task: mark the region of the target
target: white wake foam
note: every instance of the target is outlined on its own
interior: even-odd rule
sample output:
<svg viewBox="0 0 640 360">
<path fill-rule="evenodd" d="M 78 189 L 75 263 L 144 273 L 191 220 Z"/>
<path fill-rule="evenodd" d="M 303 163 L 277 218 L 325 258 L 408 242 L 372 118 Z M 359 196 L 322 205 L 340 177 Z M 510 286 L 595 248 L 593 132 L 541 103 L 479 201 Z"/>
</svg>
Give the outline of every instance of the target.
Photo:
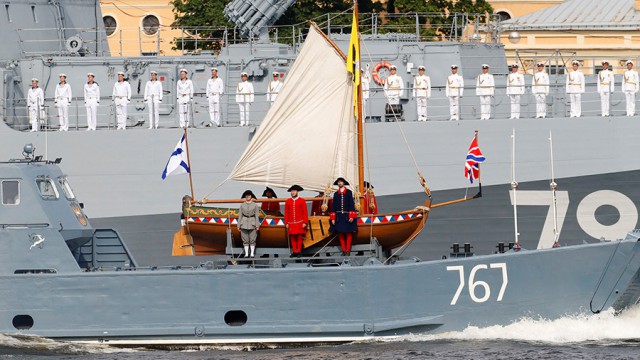
<svg viewBox="0 0 640 360">
<path fill-rule="evenodd" d="M 553 320 L 527 318 L 523 318 L 509 325 L 503 326 L 492 326 L 483 328 L 471 326 L 462 331 L 430 335 L 410 335 L 398 337 L 395 341 L 415 341 L 452 340 L 508 340 L 559 344 L 589 342 L 593 341 L 606 343 L 628 341 L 640 341 L 640 306 L 636 306 L 615 317 L 612 310 L 592 315 L 584 315 L 568 316 Z"/>
<path fill-rule="evenodd" d="M 107 345 L 95 344 L 85 344 L 53 340 L 36 336 L 26 335 L 14 335 L 0 334 L 0 346 L 9 348 L 20 349 L 28 349 L 38 351 L 71 354 L 102 354 L 107 353 L 134 352 L 138 350 L 112 347 Z"/>
</svg>

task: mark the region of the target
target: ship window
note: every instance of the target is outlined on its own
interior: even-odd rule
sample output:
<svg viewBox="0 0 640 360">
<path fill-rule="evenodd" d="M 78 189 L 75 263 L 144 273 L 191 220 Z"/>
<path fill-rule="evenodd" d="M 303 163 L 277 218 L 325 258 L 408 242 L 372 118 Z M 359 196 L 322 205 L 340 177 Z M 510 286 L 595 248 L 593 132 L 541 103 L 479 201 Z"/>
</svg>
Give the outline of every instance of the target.
<svg viewBox="0 0 640 360">
<path fill-rule="evenodd" d="M 225 314 L 224 319 L 226 324 L 230 326 L 241 326 L 247 323 L 247 314 L 243 311 L 239 310 L 235 310 L 233 311 L 229 311 Z"/>
<path fill-rule="evenodd" d="M 152 15 L 148 15 L 143 18 L 142 23 L 143 30 L 146 35 L 154 35 L 158 32 L 159 24 L 159 20 L 156 16 Z"/>
<path fill-rule="evenodd" d="M 60 177 L 58 180 L 61 187 L 63 193 L 68 200 L 75 200 L 75 196 L 70 185 L 69 185 L 68 181 L 66 177 Z"/>
<path fill-rule="evenodd" d="M 105 30 L 107 36 L 110 36 L 115 33 L 115 32 L 117 28 L 117 20 L 112 16 L 108 15 L 103 17 L 103 22 Z"/>
<path fill-rule="evenodd" d="M 2 181 L 1 191 L 0 192 L 2 196 L 2 204 L 7 205 L 18 205 L 20 202 L 20 197 L 19 182 L 16 180 L 11 180 L 7 181 Z"/>
<path fill-rule="evenodd" d="M 55 200 L 59 198 L 59 195 L 54 183 L 50 178 L 44 177 L 37 177 L 36 182 L 37 186 L 42 198 L 46 200 Z"/>
<path fill-rule="evenodd" d="M 34 324 L 34 322 L 33 318 L 29 315 L 18 315 L 14 317 L 12 322 L 15 329 L 20 330 L 27 330 L 32 328 Z"/>
</svg>

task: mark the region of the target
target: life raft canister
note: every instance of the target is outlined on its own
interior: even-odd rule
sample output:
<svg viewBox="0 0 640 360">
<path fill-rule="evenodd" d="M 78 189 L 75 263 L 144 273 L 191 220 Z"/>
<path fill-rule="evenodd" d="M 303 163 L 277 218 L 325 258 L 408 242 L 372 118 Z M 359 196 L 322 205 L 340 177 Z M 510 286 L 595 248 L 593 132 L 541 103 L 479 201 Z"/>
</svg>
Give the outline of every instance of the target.
<svg viewBox="0 0 640 360">
<path fill-rule="evenodd" d="M 385 68 L 389 70 L 392 65 L 391 63 L 384 61 L 382 61 L 377 63 L 373 69 L 372 76 L 373 81 L 377 84 L 379 85 L 383 85 L 383 81 L 380 77 L 378 73 L 380 69 Z"/>
</svg>

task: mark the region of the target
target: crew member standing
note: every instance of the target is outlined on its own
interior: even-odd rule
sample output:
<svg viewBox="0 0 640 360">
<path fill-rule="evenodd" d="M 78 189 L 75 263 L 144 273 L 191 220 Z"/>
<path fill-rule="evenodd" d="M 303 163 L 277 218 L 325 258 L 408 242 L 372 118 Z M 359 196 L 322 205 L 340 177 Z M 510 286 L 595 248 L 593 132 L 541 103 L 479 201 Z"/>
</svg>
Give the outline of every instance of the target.
<svg viewBox="0 0 640 360">
<path fill-rule="evenodd" d="M 44 105 L 44 94 L 42 90 L 38 85 L 38 79 L 34 77 L 31 81 L 31 88 L 29 89 L 27 98 L 30 122 L 32 126 L 31 132 L 35 132 L 39 130 L 39 118 L 41 114 L 41 111 Z"/>
<path fill-rule="evenodd" d="M 260 221 L 259 217 L 260 211 L 258 205 L 254 202 L 255 196 L 251 190 L 246 190 L 242 195 L 242 197 L 245 201 L 241 204 L 238 213 L 237 227 L 240 232 L 244 248 L 244 258 L 248 257 L 255 258 L 255 251 L 257 235 L 260 225 Z"/>
<path fill-rule="evenodd" d="M 391 65 L 389 69 L 390 74 L 385 81 L 384 86 L 385 91 L 387 99 L 386 113 L 390 115 L 393 119 L 401 114 L 400 99 L 404 94 L 403 83 L 403 79 L 397 74 L 397 70 L 395 65 Z"/>
<path fill-rule="evenodd" d="M 567 76 L 566 83 L 566 91 L 570 98 L 570 117 L 581 117 L 581 96 L 585 91 L 585 80 L 584 75 L 579 69 L 579 62 L 574 60 L 572 63 L 573 72 L 572 70 Z"/>
<path fill-rule="evenodd" d="M 84 99 L 87 115 L 87 131 L 96 130 L 97 126 L 97 111 L 98 105 L 100 101 L 100 89 L 98 84 L 94 81 L 95 75 L 92 73 L 87 73 L 88 80 L 84 87 Z"/>
<path fill-rule="evenodd" d="M 279 77 L 279 73 L 277 72 L 273 72 L 273 80 L 269 82 L 267 92 L 267 101 L 269 101 L 271 106 L 273 105 L 276 100 L 277 97 L 282 88 L 283 84 L 280 80 Z"/>
<path fill-rule="evenodd" d="M 287 199 L 285 203 L 285 209 L 284 220 L 292 249 L 292 257 L 301 257 L 303 238 L 307 229 L 308 217 L 307 206 L 305 200 L 298 196 L 298 192 L 303 190 L 303 188 L 297 185 L 293 185 L 288 190 L 291 194 L 291 198 Z"/>
<path fill-rule="evenodd" d="M 249 126 L 250 116 L 250 106 L 254 99 L 254 88 L 252 83 L 248 81 L 248 75 L 245 71 L 241 75 L 241 82 L 238 83 L 236 90 L 236 101 L 239 105 L 240 117 L 240 126 Z"/>
<path fill-rule="evenodd" d="M 431 88 L 430 77 L 425 74 L 425 66 L 418 66 L 418 75 L 414 77 L 413 91 L 412 95 L 416 98 L 417 109 L 418 121 L 427 121 L 427 99 L 431 97 Z"/>
<path fill-rule="evenodd" d="M 177 97 L 179 117 L 179 127 L 184 128 L 189 126 L 191 116 L 190 111 L 190 107 L 194 92 L 194 88 L 193 84 L 191 80 L 187 78 L 188 71 L 184 68 L 180 70 L 180 79 L 177 83 Z"/>
<path fill-rule="evenodd" d="M 603 117 L 609 116 L 610 110 L 610 94 L 614 92 L 614 76 L 613 72 L 609 68 L 609 64 L 606 60 L 601 63 L 603 68 L 598 75 L 597 86 L 597 90 L 600 95 L 601 103 L 601 113 Z"/>
<path fill-rule="evenodd" d="M 524 76 L 518 72 L 518 64 L 514 63 L 512 65 L 511 72 L 508 76 L 507 93 L 510 97 L 511 111 L 510 119 L 520 119 L 520 103 L 521 97 L 524 93 L 524 87 L 525 85 Z"/>
<path fill-rule="evenodd" d="M 214 67 L 211 70 L 211 78 L 207 81 L 206 95 L 209 103 L 209 107 L 210 123 L 206 126 L 213 126 L 220 127 L 220 97 L 224 92 L 224 84 L 222 79 L 218 77 L 218 69 Z"/>
<path fill-rule="evenodd" d="M 117 124 L 117 130 L 126 130 L 127 110 L 127 106 L 130 101 L 131 97 L 131 88 L 129 84 L 125 79 L 125 75 L 124 72 L 118 72 L 118 81 L 114 85 L 112 96 L 115 106 L 116 110 Z"/>
<path fill-rule="evenodd" d="M 55 105 L 58 109 L 58 113 L 59 121 L 60 126 L 59 131 L 68 131 L 69 127 L 68 108 L 71 102 L 72 96 L 71 87 L 66 81 L 67 76 L 63 72 L 59 76 L 60 83 L 57 84 L 55 92 Z"/>
<path fill-rule="evenodd" d="M 149 129 L 157 129 L 159 125 L 159 106 L 162 101 L 163 93 L 163 87 L 161 81 L 158 81 L 157 76 L 158 75 L 156 71 L 150 71 L 151 79 L 147 81 L 145 88 L 144 95 L 144 99 L 146 103 L 149 108 Z"/>
<path fill-rule="evenodd" d="M 367 105 L 370 94 L 370 86 L 371 76 L 369 72 L 361 68 L 361 77 L 362 99 L 362 119 L 364 123 L 366 117 L 367 109 Z M 368 70 L 368 65 L 367 68 Z"/>
<path fill-rule="evenodd" d="M 266 215 L 281 216 L 280 209 L 280 202 L 262 202 L 261 207 L 262 210 Z M 263 197 L 269 199 L 278 198 L 275 192 L 271 187 L 266 187 L 262 194 Z"/>
<path fill-rule="evenodd" d="M 332 184 L 338 186 L 338 190 L 334 194 L 332 208 L 330 215 L 331 224 L 330 231 L 337 233 L 341 244 L 343 256 L 349 256 L 350 254 L 353 234 L 357 232 L 357 224 L 356 220 L 358 215 L 355 209 L 355 205 L 352 192 L 344 186 L 350 185 L 344 178 L 340 177 Z"/>
<path fill-rule="evenodd" d="M 446 95 L 449 99 L 450 109 L 450 121 L 454 121 L 460 120 L 460 112 L 459 99 L 463 96 L 464 84 L 463 77 L 458 74 L 458 66 L 454 64 L 455 65 L 451 65 L 451 70 L 452 74 L 447 77 L 446 91 Z"/>
<path fill-rule="evenodd" d="M 481 74 L 478 75 L 476 83 L 476 95 L 478 95 L 480 100 L 481 114 L 481 120 L 486 120 L 490 119 L 491 115 L 491 100 L 494 95 L 495 85 L 495 81 L 493 75 L 489 73 L 489 64 L 483 64 L 482 67 Z"/>
<path fill-rule="evenodd" d="M 634 63 L 630 59 L 626 63 L 627 69 L 623 75 L 623 92 L 625 93 L 626 103 L 627 116 L 634 116 L 635 112 L 635 95 L 639 89 L 639 84 L 640 80 L 637 71 L 633 70 Z"/>
<path fill-rule="evenodd" d="M 549 78 L 548 74 L 544 70 L 544 62 L 537 62 L 537 70 L 534 74 L 532 78 L 532 92 L 534 95 L 536 103 L 536 118 L 546 118 L 546 97 L 549 92 Z"/>
</svg>

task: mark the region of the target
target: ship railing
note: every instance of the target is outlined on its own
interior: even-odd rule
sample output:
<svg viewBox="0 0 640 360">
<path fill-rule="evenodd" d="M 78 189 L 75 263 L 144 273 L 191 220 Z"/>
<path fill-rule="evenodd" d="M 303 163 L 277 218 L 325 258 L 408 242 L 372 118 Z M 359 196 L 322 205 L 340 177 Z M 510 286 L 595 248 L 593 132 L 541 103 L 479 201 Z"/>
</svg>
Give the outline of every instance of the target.
<svg viewBox="0 0 640 360">
<path fill-rule="evenodd" d="M 623 58 L 616 56 L 600 55 L 596 56 L 590 55 L 584 55 L 572 50 L 537 51 L 515 49 L 515 56 L 508 56 L 509 64 L 514 62 L 518 63 L 522 73 L 531 74 L 536 71 L 536 64 L 539 62 L 544 62 L 546 71 L 551 75 L 562 75 L 572 71 L 572 62 L 577 60 L 580 64 L 580 69 L 585 75 L 594 74 L 598 74 L 603 68 L 603 61 L 609 62 L 609 70 L 611 70 L 617 75 L 622 74 L 627 68 L 626 61 L 631 60 L 635 64 L 634 69 L 638 71 L 640 56 L 632 56 Z"/>
<path fill-rule="evenodd" d="M 105 35 L 103 28 L 65 28 L 61 29 L 57 28 L 22 28 L 16 30 L 19 45 L 23 56 L 26 57 L 50 55 L 51 56 L 67 56 L 71 55 L 84 56 L 109 56 L 109 44 Z M 52 39 L 46 34 L 57 31 L 59 35 L 57 39 Z"/>
</svg>

